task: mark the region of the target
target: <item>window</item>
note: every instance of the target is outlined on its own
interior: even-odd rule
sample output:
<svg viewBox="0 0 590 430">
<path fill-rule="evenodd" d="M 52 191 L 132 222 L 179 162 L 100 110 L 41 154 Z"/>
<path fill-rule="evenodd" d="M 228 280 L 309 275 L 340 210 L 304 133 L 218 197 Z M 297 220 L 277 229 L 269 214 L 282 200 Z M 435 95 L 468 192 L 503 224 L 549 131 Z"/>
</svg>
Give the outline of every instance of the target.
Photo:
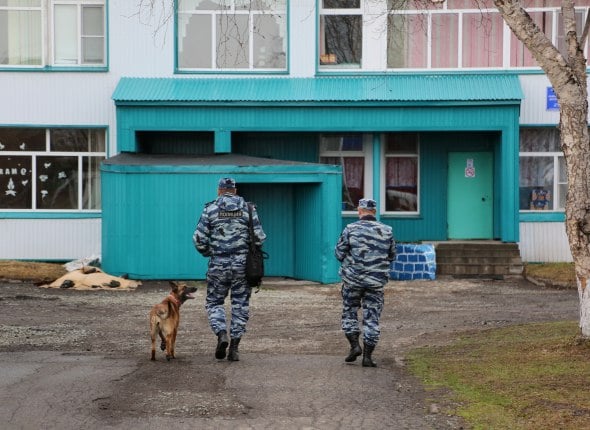
<svg viewBox="0 0 590 430">
<path fill-rule="evenodd" d="M 503 20 L 500 14 L 491 12 L 483 13 L 478 11 L 474 13 L 467 13 L 463 14 L 462 48 L 462 66 L 466 68 L 475 67 L 479 68 L 498 67 L 502 67 L 503 63 Z"/>
<path fill-rule="evenodd" d="M 394 212 L 417 213 L 418 208 L 419 146 L 419 135 L 416 133 L 389 133 L 384 136 L 385 178 L 385 212 Z"/>
<path fill-rule="evenodd" d="M 387 0 L 387 68 L 428 68 L 429 50 L 428 43 L 430 38 L 433 46 L 431 50 L 435 50 L 437 45 L 442 45 L 447 60 L 456 46 L 456 32 L 438 22 L 434 22 L 429 31 L 430 19 L 438 20 L 439 15 L 430 16 L 427 11 L 431 9 L 436 10 L 442 8 L 442 3 L 419 0 Z"/>
<path fill-rule="evenodd" d="M 361 9 L 361 0 L 321 0 L 319 42 L 319 63 L 321 68 L 361 68 L 362 52 L 363 19 Z"/>
<path fill-rule="evenodd" d="M 564 156 L 560 148 L 560 140 L 559 131 L 554 128 L 523 128 L 520 132 L 520 168 L 519 191 L 519 210 L 541 211 L 545 210 L 564 211 L 567 188 L 567 182 Z"/>
<path fill-rule="evenodd" d="M 564 37 L 563 18 L 562 14 L 560 10 L 556 11 L 557 17 L 557 25 L 558 27 L 556 33 L 557 38 L 556 45 L 562 55 L 567 58 L 567 50 L 566 41 Z M 584 20 L 587 15 L 584 11 L 577 9 L 575 11 L 576 31 L 579 38 L 583 30 L 583 26 Z"/>
<path fill-rule="evenodd" d="M 101 202 L 100 179 L 100 163 L 105 157 L 105 129 L 54 128 L 50 129 L 34 128 L 16 128 L 0 127 L 0 210 L 100 210 Z"/>
<path fill-rule="evenodd" d="M 387 69 L 501 68 L 516 67 L 538 67 L 535 60 L 525 47 L 510 31 L 495 7 L 492 0 L 449 0 L 439 3 L 415 0 L 387 0 Z M 559 50 L 565 52 L 561 14 L 561 0 L 528 0 L 523 3 L 532 19 Z M 577 35 L 581 34 L 583 20 L 589 9 L 587 5 L 576 9 Z M 379 23 L 372 24 L 370 19 L 365 19 L 365 28 Z"/>
<path fill-rule="evenodd" d="M 286 70 L 287 60 L 287 40 L 286 36 L 287 22 L 286 0 L 178 0 L 178 31 L 177 35 L 178 57 L 178 68 L 187 71 L 193 70 L 272 71 Z"/>
<path fill-rule="evenodd" d="M 106 57 L 105 8 L 104 0 L 0 0 L 0 67 L 25 67 L 38 68 L 47 66 L 68 67 L 104 66 Z"/>
<path fill-rule="evenodd" d="M 427 15 L 406 15 L 392 14 L 388 16 L 388 34 L 387 57 L 388 67 L 397 68 L 423 68 L 427 67 L 427 35 L 426 31 L 427 21 Z"/>
<path fill-rule="evenodd" d="M 525 47 L 523 43 L 519 41 L 513 33 L 511 33 L 510 62 L 510 67 L 536 67 L 537 65 L 529 50 Z M 553 11 L 543 11 L 541 12 L 530 12 L 529 14 L 533 20 L 550 40 L 552 40 L 553 18 Z"/>
<path fill-rule="evenodd" d="M 416 4 L 416 11 L 402 11 L 390 8 L 388 21 L 388 58 L 387 67 L 392 68 L 483 68 L 503 66 L 503 21 L 501 15 L 490 10 L 476 9 L 471 12 L 435 9 L 429 11 L 423 8 L 429 5 L 425 3 L 421 6 Z M 473 9 L 475 3 L 469 0 L 466 5 L 449 2 L 449 9 L 453 6 Z M 490 1 L 481 3 L 482 6 L 493 6 Z"/>
<path fill-rule="evenodd" d="M 343 183 L 342 190 L 342 211 L 355 211 L 358 205 L 358 201 L 362 198 L 370 196 L 371 193 L 370 166 L 371 157 L 369 156 L 371 148 L 371 144 L 367 140 L 370 136 L 365 137 L 361 134 L 325 134 L 320 137 L 320 162 L 325 164 L 338 165 L 342 166 Z"/>
<path fill-rule="evenodd" d="M 39 66 L 43 65 L 43 37 L 44 31 L 42 23 L 42 4 L 41 0 L 0 0 L 0 65 L 35 66 Z"/>
<path fill-rule="evenodd" d="M 55 1 L 53 5 L 54 21 L 53 19 L 54 48 L 53 63 L 57 65 L 104 65 L 105 30 L 104 25 L 104 5 L 80 1 L 59 2 Z"/>
</svg>

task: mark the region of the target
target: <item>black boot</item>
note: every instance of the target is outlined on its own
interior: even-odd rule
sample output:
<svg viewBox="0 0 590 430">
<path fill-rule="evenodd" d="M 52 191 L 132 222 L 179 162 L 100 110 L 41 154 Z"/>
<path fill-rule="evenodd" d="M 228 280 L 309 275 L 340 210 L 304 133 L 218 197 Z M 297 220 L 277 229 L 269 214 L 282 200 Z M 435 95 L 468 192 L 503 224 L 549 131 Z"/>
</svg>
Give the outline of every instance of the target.
<svg viewBox="0 0 590 430">
<path fill-rule="evenodd" d="M 362 355 L 362 350 L 359 343 L 359 333 L 353 333 L 349 334 L 345 334 L 349 342 L 351 347 L 348 355 L 345 359 L 345 362 L 354 362 L 358 356 Z"/>
<path fill-rule="evenodd" d="M 238 346 L 240 342 L 240 338 L 232 338 L 230 342 L 229 348 L 228 355 L 227 359 L 230 361 L 239 361 L 239 355 Z"/>
<path fill-rule="evenodd" d="M 377 366 L 375 362 L 373 361 L 371 356 L 375 348 L 375 345 L 368 345 L 365 343 L 364 345 L 362 366 L 365 367 L 375 367 Z"/>
<path fill-rule="evenodd" d="M 216 346 L 215 357 L 217 359 L 222 359 L 226 357 L 226 350 L 228 346 L 229 342 L 229 341 L 226 330 L 222 330 L 217 334 L 218 338 L 217 347 Z"/>
</svg>

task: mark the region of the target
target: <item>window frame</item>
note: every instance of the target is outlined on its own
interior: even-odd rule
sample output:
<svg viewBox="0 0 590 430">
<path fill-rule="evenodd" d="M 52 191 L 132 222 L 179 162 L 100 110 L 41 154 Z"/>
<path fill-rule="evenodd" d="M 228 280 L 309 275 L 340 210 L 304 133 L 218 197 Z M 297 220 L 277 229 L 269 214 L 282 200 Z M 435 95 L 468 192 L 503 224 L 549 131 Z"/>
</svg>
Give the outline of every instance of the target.
<svg viewBox="0 0 590 430">
<path fill-rule="evenodd" d="M 58 71 L 106 71 L 108 67 L 108 0 L 39 0 L 39 6 L 0 6 L 0 10 L 24 11 L 28 10 L 40 12 L 40 21 L 41 28 L 39 41 L 41 48 L 40 64 L 29 65 L 25 64 L 0 64 L 0 70 L 13 71 L 47 70 Z M 56 20 L 55 7 L 59 5 L 71 5 L 76 6 L 76 38 L 77 54 L 76 63 L 69 64 L 56 62 L 55 56 L 56 50 Z M 83 40 L 89 36 L 82 34 L 83 11 L 84 7 L 96 7 L 102 9 L 102 25 L 103 35 L 91 37 L 102 37 L 102 62 L 98 63 L 83 62 Z"/>
<path fill-rule="evenodd" d="M 333 72 L 342 71 L 346 72 L 363 70 L 364 61 L 363 61 L 365 25 L 365 0 L 359 0 L 359 8 L 338 8 L 324 7 L 323 0 L 317 0 L 317 44 L 316 67 L 321 72 Z M 360 16 L 361 26 L 360 30 L 361 36 L 361 47 L 360 60 L 358 64 L 354 63 L 333 63 L 335 64 L 322 63 L 322 57 L 326 55 L 326 60 L 330 61 L 327 56 L 332 55 L 323 53 L 325 49 L 325 36 L 323 18 L 327 16 Z"/>
<path fill-rule="evenodd" d="M 319 147 L 319 163 L 326 164 L 322 159 L 324 157 L 338 158 L 355 157 L 364 157 L 363 172 L 364 170 L 363 180 L 364 188 L 363 197 L 369 197 L 373 195 L 373 170 L 372 159 L 373 147 L 372 136 L 371 134 L 356 132 L 331 132 L 320 134 L 318 143 Z M 323 150 L 321 141 L 322 137 L 327 135 L 332 136 L 340 135 L 341 137 L 353 135 L 361 135 L 363 147 L 362 151 L 347 151 Z M 352 210 L 342 210 L 341 212 L 343 216 L 348 216 L 357 214 L 356 208 Z M 344 186 L 344 177 L 343 179 L 343 188 Z"/>
<path fill-rule="evenodd" d="M 30 172 L 26 176 L 31 182 L 31 200 L 28 208 L 13 209 L 9 208 L 0 208 L 1 213 L 70 213 L 93 214 L 102 212 L 100 201 L 97 208 L 85 208 L 84 193 L 88 177 L 84 168 L 90 163 L 85 163 L 85 158 L 89 162 L 93 159 L 99 164 L 95 173 L 97 177 L 94 187 L 101 189 L 100 163 L 107 158 L 108 138 L 108 127 L 79 127 L 57 126 L 47 127 L 19 126 L 1 126 L 0 129 L 19 129 L 44 130 L 45 142 L 43 149 L 29 151 L 25 149 L 8 151 L 0 150 L 0 159 L 12 157 L 30 157 Z M 39 158 L 54 158 L 63 157 L 76 158 L 77 172 L 76 195 L 76 208 L 57 209 L 45 208 L 39 208 L 38 201 L 41 197 L 37 182 L 40 178 L 38 167 Z M 51 134 L 52 130 L 77 130 L 87 132 L 89 137 L 88 143 L 89 151 L 51 151 Z M 103 151 L 90 151 L 91 137 L 95 132 L 102 132 Z M 4 178 L 5 174 L 1 171 L 0 178 Z M 92 202 L 91 196 L 88 203 Z"/>
<path fill-rule="evenodd" d="M 50 13 L 49 20 L 51 24 L 51 32 L 50 36 L 51 42 L 49 43 L 51 55 L 50 55 L 52 67 L 104 67 L 106 63 L 106 9 L 104 0 L 50 0 Z M 57 62 L 56 57 L 57 46 L 56 37 L 56 15 L 55 11 L 57 6 L 65 6 L 75 6 L 76 10 L 76 57 L 77 55 L 76 63 L 71 63 Z M 103 35 L 86 35 L 83 33 L 84 9 L 92 7 L 95 8 L 102 7 L 102 18 Z M 84 39 L 89 37 L 96 38 L 102 38 L 102 57 L 103 61 L 100 63 L 91 63 L 83 61 L 84 53 Z"/>
<path fill-rule="evenodd" d="M 430 5 L 430 7 L 419 9 L 387 10 L 387 28 L 385 37 L 387 41 L 386 52 L 385 70 L 403 72 L 412 71 L 435 70 L 439 71 L 460 70 L 541 70 L 538 65 L 512 66 L 513 49 L 518 50 L 522 43 L 518 42 L 513 46 L 513 35 L 506 23 L 501 19 L 502 28 L 497 32 L 501 40 L 501 64 L 497 66 L 476 66 L 464 65 L 465 50 L 463 44 L 463 35 L 465 16 L 475 14 L 488 14 L 499 15 L 498 9 L 490 8 L 483 8 L 479 9 L 471 8 L 449 8 L 446 1 L 443 6 Z M 406 15 L 415 16 L 422 15 L 426 29 L 426 67 L 389 67 L 389 41 L 393 38 L 390 34 L 390 23 L 393 15 Z M 433 16 L 455 15 L 457 24 L 455 29 L 456 33 L 453 37 L 456 41 L 456 52 L 453 53 L 453 57 L 456 61 L 456 65 L 447 67 L 432 67 L 433 59 L 437 53 L 433 52 Z M 540 13 L 547 12 L 552 14 L 550 37 L 554 46 L 558 46 L 560 37 L 558 31 L 560 23 L 558 17 L 561 12 L 560 7 L 554 6 L 538 7 L 525 8 L 530 13 Z M 577 19 L 586 16 L 590 9 L 590 5 L 575 7 Z M 588 46 L 590 43 L 586 43 L 585 54 L 590 66 L 589 50 Z M 404 44 L 413 46 L 413 42 L 409 39 Z M 481 19 L 486 19 L 485 15 Z M 402 62 L 406 62 L 405 58 Z"/>
<path fill-rule="evenodd" d="M 520 170 L 520 166 L 521 158 L 527 157 L 530 158 L 551 158 L 553 166 L 553 183 L 551 189 L 551 199 L 553 208 L 541 211 L 533 209 L 521 209 L 519 204 L 519 213 L 531 213 L 535 214 L 544 213 L 565 213 L 565 205 L 561 207 L 558 206 L 562 196 L 560 189 L 560 186 L 565 185 L 565 193 L 567 193 L 568 184 L 567 177 L 567 172 L 562 172 L 560 160 L 566 160 L 563 151 L 520 151 L 520 141 L 519 139 L 519 172 Z M 521 133 L 524 129 L 547 130 L 551 130 L 547 127 L 521 127 Z M 566 182 L 560 180 L 562 173 L 565 173 Z M 519 173 L 519 194 L 522 187 Z M 563 197 L 564 204 L 565 202 L 565 194 Z M 557 136 L 559 136 L 559 131 L 557 131 Z"/>
<path fill-rule="evenodd" d="M 402 217 L 411 216 L 409 217 L 420 215 L 421 204 L 420 201 L 420 194 L 421 159 L 420 155 L 421 151 L 420 133 L 408 132 L 389 132 L 381 134 L 381 166 L 382 166 L 380 178 L 381 196 L 381 214 L 390 217 Z M 387 158 L 416 158 L 416 211 L 386 211 L 387 203 Z M 416 134 L 416 153 L 404 152 L 388 154 L 386 152 L 387 148 L 386 139 L 386 134 L 402 134 Z"/>
<path fill-rule="evenodd" d="M 187 74 L 204 73 L 248 73 L 281 74 L 288 73 L 289 65 L 289 0 L 284 0 L 284 9 L 242 9 L 236 6 L 236 0 L 228 0 L 232 3 L 227 10 L 218 9 L 186 10 L 181 9 L 182 0 L 174 0 L 175 6 L 175 35 L 174 40 L 175 62 L 175 73 Z M 216 65 L 218 55 L 216 50 L 217 40 L 216 28 L 220 17 L 231 14 L 238 16 L 248 16 L 248 67 L 220 67 Z M 210 41 L 211 45 L 210 58 L 210 67 L 181 67 L 180 34 L 181 15 L 190 16 L 209 16 L 211 27 Z M 284 67 L 256 67 L 257 56 L 254 50 L 257 37 L 254 26 L 256 16 L 271 16 L 276 14 L 283 17 L 284 34 L 283 43 Z"/>
</svg>

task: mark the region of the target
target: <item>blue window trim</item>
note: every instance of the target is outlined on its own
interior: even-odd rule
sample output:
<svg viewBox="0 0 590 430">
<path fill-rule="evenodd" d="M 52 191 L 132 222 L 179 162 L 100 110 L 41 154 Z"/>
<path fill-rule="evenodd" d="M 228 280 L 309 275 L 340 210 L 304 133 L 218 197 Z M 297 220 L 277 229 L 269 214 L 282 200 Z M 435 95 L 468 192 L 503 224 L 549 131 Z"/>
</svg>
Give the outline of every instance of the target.
<svg viewBox="0 0 590 430">
<path fill-rule="evenodd" d="M 102 211 L 84 212 L 73 211 L 71 212 L 67 211 L 63 212 L 45 212 L 47 211 L 39 212 L 6 212 L 0 211 L 0 219 L 102 219 Z"/>
<path fill-rule="evenodd" d="M 0 72 L 20 72 L 18 73 L 27 72 L 80 72 L 97 73 L 101 73 L 108 72 L 109 70 L 108 66 L 92 67 L 86 67 L 78 66 L 69 68 L 60 66 L 61 67 L 49 66 L 42 67 L 36 68 L 23 68 L 19 67 L 11 68 L 0 67 Z"/>
<path fill-rule="evenodd" d="M 107 124 L 95 124 L 91 125 L 87 124 L 77 124 L 73 125 L 67 124 L 32 124 L 28 123 L 22 124 L 15 124 L 1 123 L 0 128 L 32 128 L 55 129 L 102 129 L 106 130 L 105 143 L 105 151 L 108 156 L 108 141 L 109 133 L 108 133 L 110 126 Z M 0 155 L 2 154 L 0 151 Z"/>
<path fill-rule="evenodd" d="M 545 75 L 545 72 L 540 69 L 536 70 L 526 69 L 506 69 L 500 70 L 496 69 L 492 70 L 482 69 L 447 69 L 443 70 L 439 69 L 414 69 L 410 70 L 396 69 L 388 69 L 381 71 L 364 71 L 361 69 L 345 69 L 341 71 L 337 71 L 319 68 L 319 61 L 317 61 L 318 53 L 316 46 L 316 76 L 323 76 L 321 77 L 334 76 L 342 77 L 351 76 L 357 76 L 361 75 L 365 76 L 378 75 L 376 76 L 391 75 L 397 75 L 401 76 L 406 75 L 452 75 L 456 74 L 467 75 L 471 74 L 482 75 L 493 75 L 497 74 L 506 75 Z M 590 67 L 587 67 L 587 73 L 590 74 Z M 539 126 L 537 123 L 531 126 Z M 316 33 L 320 30 L 316 29 Z"/>
<path fill-rule="evenodd" d="M 173 29 L 174 39 L 173 43 L 174 55 L 174 66 L 173 74 L 178 75 L 274 75 L 290 75 L 290 0 L 286 0 L 286 13 L 287 17 L 286 30 L 286 68 L 278 70 L 238 70 L 218 69 L 192 70 L 180 69 L 178 66 L 178 0 L 174 0 L 173 9 L 174 16 L 173 25 Z"/>
<path fill-rule="evenodd" d="M 178 69 L 175 65 L 174 75 L 217 75 L 221 74 L 226 75 L 274 75 L 272 76 L 281 75 L 289 75 L 289 70 L 271 71 L 239 70 L 227 70 L 223 69 L 209 70 L 192 70 Z M 175 55 L 178 55 L 177 51 Z"/>
<path fill-rule="evenodd" d="M 399 219 L 418 220 L 423 220 L 425 216 L 421 213 L 413 213 L 405 214 L 402 212 L 383 212 L 379 215 L 381 219 L 396 219 L 401 220 Z"/>
<path fill-rule="evenodd" d="M 565 222 L 565 212 L 555 212 L 539 213 L 530 211 L 532 212 L 519 212 L 519 222 Z"/>
</svg>

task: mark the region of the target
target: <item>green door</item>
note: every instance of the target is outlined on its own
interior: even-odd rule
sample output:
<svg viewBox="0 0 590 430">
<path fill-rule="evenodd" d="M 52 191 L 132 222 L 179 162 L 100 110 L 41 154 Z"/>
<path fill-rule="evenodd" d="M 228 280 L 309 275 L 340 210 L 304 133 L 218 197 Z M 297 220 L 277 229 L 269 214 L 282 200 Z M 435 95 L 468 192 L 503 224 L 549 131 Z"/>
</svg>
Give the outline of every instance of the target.
<svg viewBox="0 0 590 430">
<path fill-rule="evenodd" d="M 448 198 L 447 207 L 448 239 L 492 239 L 493 235 L 493 154 L 489 152 L 450 152 L 449 156 L 448 171 Z"/>
</svg>

